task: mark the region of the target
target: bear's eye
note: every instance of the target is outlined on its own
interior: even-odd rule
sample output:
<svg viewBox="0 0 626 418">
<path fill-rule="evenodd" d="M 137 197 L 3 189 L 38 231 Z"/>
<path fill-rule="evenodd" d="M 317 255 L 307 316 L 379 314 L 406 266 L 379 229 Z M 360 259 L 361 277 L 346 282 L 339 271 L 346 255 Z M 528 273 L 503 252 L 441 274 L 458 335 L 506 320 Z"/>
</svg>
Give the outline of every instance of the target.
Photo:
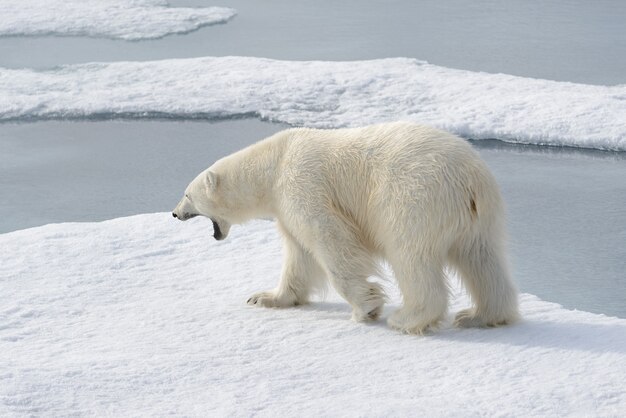
<svg viewBox="0 0 626 418">
<path fill-rule="evenodd" d="M 190 202 L 191 200 L 188 194 L 186 194 L 185 196 Z"/>
</svg>

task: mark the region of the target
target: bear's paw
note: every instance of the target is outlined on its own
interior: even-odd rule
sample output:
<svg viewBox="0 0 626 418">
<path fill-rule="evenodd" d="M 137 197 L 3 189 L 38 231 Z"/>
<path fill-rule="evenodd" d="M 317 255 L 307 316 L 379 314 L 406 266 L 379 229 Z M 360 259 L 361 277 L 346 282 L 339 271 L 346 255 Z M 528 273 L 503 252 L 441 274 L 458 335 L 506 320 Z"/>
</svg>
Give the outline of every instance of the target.
<svg viewBox="0 0 626 418">
<path fill-rule="evenodd" d="M 387 322 L 390 327 L 406 334 L 419 335 L 426 335 L 438 329 L 440 326 L 443 319 L 441 316 L 436 316 L 432 318 L 428 315 L 421 315 L 417 312 L 416 312 L 402 308 L 396 311 L 388 318 Z"/>
<path fill-rule="evenodd" d="M 270 308 L 283 308 L 295 306 L 299 304 L 295 299 L 290 297 L 282 296 L 277 295 L 275 291 L 265 291 L 256 293 L 250 297 L 247 301 L 248 306 L 249 305 Z"/>
<path fill-rule="evenodd" d="M 459 328 L 481 328 L 496 327 L 508 325 L 514 322 L 516 318 L 509 319 L 505 318 L 499 318 L 487 319 L 480 315 L 473 309 L 466 309 L 459 311 L 455 317 L 454 325 Z"/>
</svg>

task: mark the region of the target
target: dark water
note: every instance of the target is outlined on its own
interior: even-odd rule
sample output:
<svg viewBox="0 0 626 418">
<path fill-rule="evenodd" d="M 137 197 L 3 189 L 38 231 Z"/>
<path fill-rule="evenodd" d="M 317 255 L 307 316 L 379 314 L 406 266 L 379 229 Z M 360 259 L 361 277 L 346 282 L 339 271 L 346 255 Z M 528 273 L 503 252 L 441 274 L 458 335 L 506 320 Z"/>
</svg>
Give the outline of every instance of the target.
<svg viewBox="0 0 626 418">
<path fill-rule="evenodd" d="M 168 211 L 175 206 L 189 181 L 214 161 L 283 128 L 283 125 L 273 125 L 253 120 L 235 120 L 228 122 L 209 123 L 186 121 L 132 121 L 74 122 L 52 121 L 29 123 L 0 124 L 0 233 L 55 222 L 103 220 L 132 214 Z"/>
<path fill-rule="evenodd" d="M 497 177 L 507 204 L 511 254 L 517 281 L 524 292 L 533 293 L 544 299 L 560 303 L 568 307 L 626 318 L 626 153 L 611 153 L 546 147 L 509 145 L 496 141 L 476 141 L 475 145 Z"/>
</svg>

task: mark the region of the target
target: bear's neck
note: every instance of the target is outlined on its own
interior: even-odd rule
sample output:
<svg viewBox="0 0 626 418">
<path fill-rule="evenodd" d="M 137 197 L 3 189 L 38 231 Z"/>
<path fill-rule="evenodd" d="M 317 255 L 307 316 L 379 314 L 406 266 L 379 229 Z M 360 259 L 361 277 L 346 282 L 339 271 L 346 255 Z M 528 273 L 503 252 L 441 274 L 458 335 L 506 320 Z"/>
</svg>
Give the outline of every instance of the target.
<svg viewBox="0 0 626 418">
<path fill-rule="evenodd" d="M 241 222 L 257 218 L 271 218 L 276 217 L 276 199 L 274 195 L 274 186 L 279 173 L 283 152 L 284 141 L 277 141 L 269 138 L 244 149 L 232 155 L 229 164 L 231 171 L 228 177 L 233 180 L 231 187 L 234 195 L 232 199 L 236 206 L 233 210 Z"/>
</svg>

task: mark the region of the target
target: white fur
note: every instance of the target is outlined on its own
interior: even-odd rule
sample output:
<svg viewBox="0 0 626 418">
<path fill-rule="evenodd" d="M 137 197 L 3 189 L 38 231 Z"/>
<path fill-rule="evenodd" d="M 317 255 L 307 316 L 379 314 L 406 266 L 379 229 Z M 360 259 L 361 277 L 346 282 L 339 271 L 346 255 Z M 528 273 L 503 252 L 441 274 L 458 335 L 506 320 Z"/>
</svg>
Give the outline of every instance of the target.
<svg viewBox="0 0 626 418">
<path fill-rule="evenodd" d="M 274 217 L 284 238 L 285 258 L 281 279 L 275 290 L 254 294 L 247 303 L 270 307 L 286 307 L 306 303 L 311 293 L 327 279 L 353 309 L 353 320 L 375 320 L 382 311 L 384 296 L 382 289 L 367 278 L 377 274 L 380 259 L 390 262 L 403 295 L 403 306 L 388 318 L 389 325 L 404 332 L 420 334 L 437 326 L 447 313 L 448 289 L 444 271 L 447 265 L 457 270 L 471 296 L 474 306 L 456 315 L 456 324 L 462 327 L 503 325 L 518 318 L 517 292 L 510 278 L 505 252 L 505 233 L 503 205 L 495 180 L 483 162 L 467 142 L 448 133 L 424 126 L 399 122 L 352 129 L 323 130 L 305 129 L 288 129 L 220 160 L 193 180 L 173 214 L 183 220 L 194 214 L 212 218 L 225 238 L 231 225 L 253 218 Z"/>
</svg>

